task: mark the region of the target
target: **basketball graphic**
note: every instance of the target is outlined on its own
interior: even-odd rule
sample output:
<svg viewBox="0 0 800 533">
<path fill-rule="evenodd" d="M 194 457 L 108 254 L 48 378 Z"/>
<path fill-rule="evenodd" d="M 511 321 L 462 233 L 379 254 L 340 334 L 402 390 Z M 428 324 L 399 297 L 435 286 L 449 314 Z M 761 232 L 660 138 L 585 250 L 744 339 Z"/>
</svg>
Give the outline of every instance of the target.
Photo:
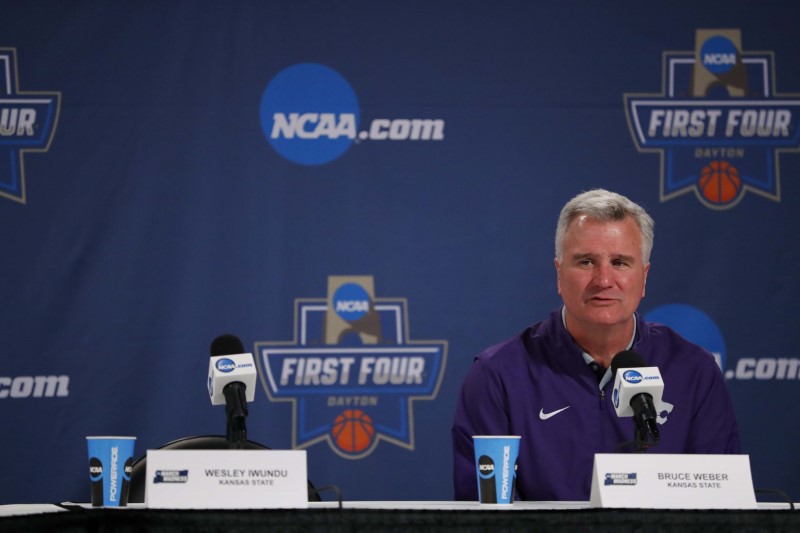
<svg viewBox="0 0 800 533">
<path fill-rule="evenodd" d="M 742 185 L 738 170 L 726 161 L 712 161 L 709 165 L 705 166 L 702 170 L 698 185 L 703 198 L 714 204 L 721 205 L 729 203 L 735 199 L 741 191 Z"/>
<path fill-rule="evenodd" d="M 361 410 L 357 409 L 347 409 L 336 417 L 333 425 L 332 434 L 337 446 L 342 450 L 349 453 L 356 453 L 361 452 L 368 448 L 372 442 L 375 431 L 371 418 Z"/>
</svg>

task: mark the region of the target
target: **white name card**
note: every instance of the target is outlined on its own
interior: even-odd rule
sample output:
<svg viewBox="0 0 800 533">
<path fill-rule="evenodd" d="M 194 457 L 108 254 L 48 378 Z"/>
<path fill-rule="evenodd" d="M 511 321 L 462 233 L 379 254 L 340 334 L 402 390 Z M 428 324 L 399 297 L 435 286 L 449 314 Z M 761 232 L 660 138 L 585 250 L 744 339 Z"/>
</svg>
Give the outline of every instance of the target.
<svg viewBox="0 0 800 533">
<path fill-rule="evenodd" d="M 150 508 L 171 509 L 255 509 L 278 508 L 308 508 L 307 461 L 306 450 L 150 450 L 147 453 L 146 507 Z"/>
<path fill-rule="evenodd" d="M 590 502 L 593 507 L 612 508 L 695 509 L 757 509 L 752 480 L 748 455 L 682 455 L 660 454 L 595 454 Z"/>
</svg>

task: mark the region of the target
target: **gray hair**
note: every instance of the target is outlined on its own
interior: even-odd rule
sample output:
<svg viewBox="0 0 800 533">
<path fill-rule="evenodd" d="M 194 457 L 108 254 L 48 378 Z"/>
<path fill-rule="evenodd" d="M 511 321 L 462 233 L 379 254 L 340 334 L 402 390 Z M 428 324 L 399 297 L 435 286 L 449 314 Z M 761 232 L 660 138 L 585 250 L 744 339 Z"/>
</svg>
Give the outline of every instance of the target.
<svg viewBox="0 0 800 533">
<path fill-rule="evenodd" d="M 582 214 L 591 219 L 601 221 L 621 221 L 631 217 L 639 228 L 641 235 L 641 257 L 644 264 L 648 264 L 653 245 L 654 237 L 654 221 L 643 208 L 626 197 L 603 189 L 594 189 L 577 195 L 562 208 L 557 225 L 555 240 L 555 249 L 556 259 L 563 261 L 563 244 L 567 230 L 572 221 Z"/>
</svg>

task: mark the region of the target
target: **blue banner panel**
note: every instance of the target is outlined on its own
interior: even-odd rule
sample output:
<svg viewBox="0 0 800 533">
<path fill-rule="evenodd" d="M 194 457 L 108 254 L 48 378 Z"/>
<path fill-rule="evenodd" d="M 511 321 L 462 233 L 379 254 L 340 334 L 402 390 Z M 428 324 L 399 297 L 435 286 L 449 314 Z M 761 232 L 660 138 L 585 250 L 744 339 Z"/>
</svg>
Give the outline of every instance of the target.
<svg viewBox="0 0 800 533">
<path fill-rule="evenodd" d="M 89 435 L 136 435 L 135 457 L 178 438 L 226 433 L 225 410 L 207 399 L 207 372 L 211 341 L 225 332 L 238 336 L 258 367 L 257 389 L 247 422 L 248 438 L 273 449 L 306 449 L 311 482 L 338 485 L 347 500 L 449 500 L 453 498 L 451 428 L 458 391 L 475 354 L 543 319 L 560 305 L 553 260 L 555 225 L 561 206 L 580 191 L 601 187 L 624 194 L 645 207 L 655 220 L 656 239 L 640 314 L 671 327 L 715 354 L 733 401 L 744 451 L 750 456 L 756 488 L 776 488 L 800 499 L 800 467 L 794 456 L 800 430 L 789 413 L 800 392 L 800 350 L 797 346 L 800 253 L 794 244 L 800 224 L 800 40 L 789 21 L 799 19 L 800 5 L 780 0 L 628 3 L 487 1 L 389 2 L 258 1 L 0 1 L 0 416 L 4 452 L 0 464 L 0 503 L 89 501 L 85 439 Z"/>
</svg>

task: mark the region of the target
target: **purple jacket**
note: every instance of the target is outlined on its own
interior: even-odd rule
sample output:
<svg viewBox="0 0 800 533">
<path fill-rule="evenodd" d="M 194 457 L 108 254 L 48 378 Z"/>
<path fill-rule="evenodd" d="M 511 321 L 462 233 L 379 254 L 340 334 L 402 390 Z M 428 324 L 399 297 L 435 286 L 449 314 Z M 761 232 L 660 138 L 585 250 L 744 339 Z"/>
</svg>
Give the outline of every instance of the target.
<svg viewBox="0 0 800 533">
<path fill-rule="evenodd" d="M 589 499 L 594 453 L 614 453 L 618 443 L 634 440 L 633 418 L 617 418 L 611 399 L 612 381 L 600 392 L 596 375 L 587 365 L 578 346 L 564 328 L 559 309 L 546 320 L 530 327 L 520 335 L 487 349 L 477 356 L 464 381 L 457 404 L 452 431 L 454 455 L 455 498 L 459 500 L 477 500 L 477 483 L 471 435 L 521 435 L 517 480 L 518 499 L 544 501 L 558 500 L 585 501 Z M 632 349 L 640 354 L 650 366 L 658 366 L 664 381 L 663 399 L 666 409 L 659 414 L 660 443 L 646 453 L 696 453 L 709 454 L 740 453 L 739 437 L 731 402 L 720 370 L 710 353 L 684 339 L 665 325 L 645 322 L 637 313 L 637 330 Z"/>
</svg>

